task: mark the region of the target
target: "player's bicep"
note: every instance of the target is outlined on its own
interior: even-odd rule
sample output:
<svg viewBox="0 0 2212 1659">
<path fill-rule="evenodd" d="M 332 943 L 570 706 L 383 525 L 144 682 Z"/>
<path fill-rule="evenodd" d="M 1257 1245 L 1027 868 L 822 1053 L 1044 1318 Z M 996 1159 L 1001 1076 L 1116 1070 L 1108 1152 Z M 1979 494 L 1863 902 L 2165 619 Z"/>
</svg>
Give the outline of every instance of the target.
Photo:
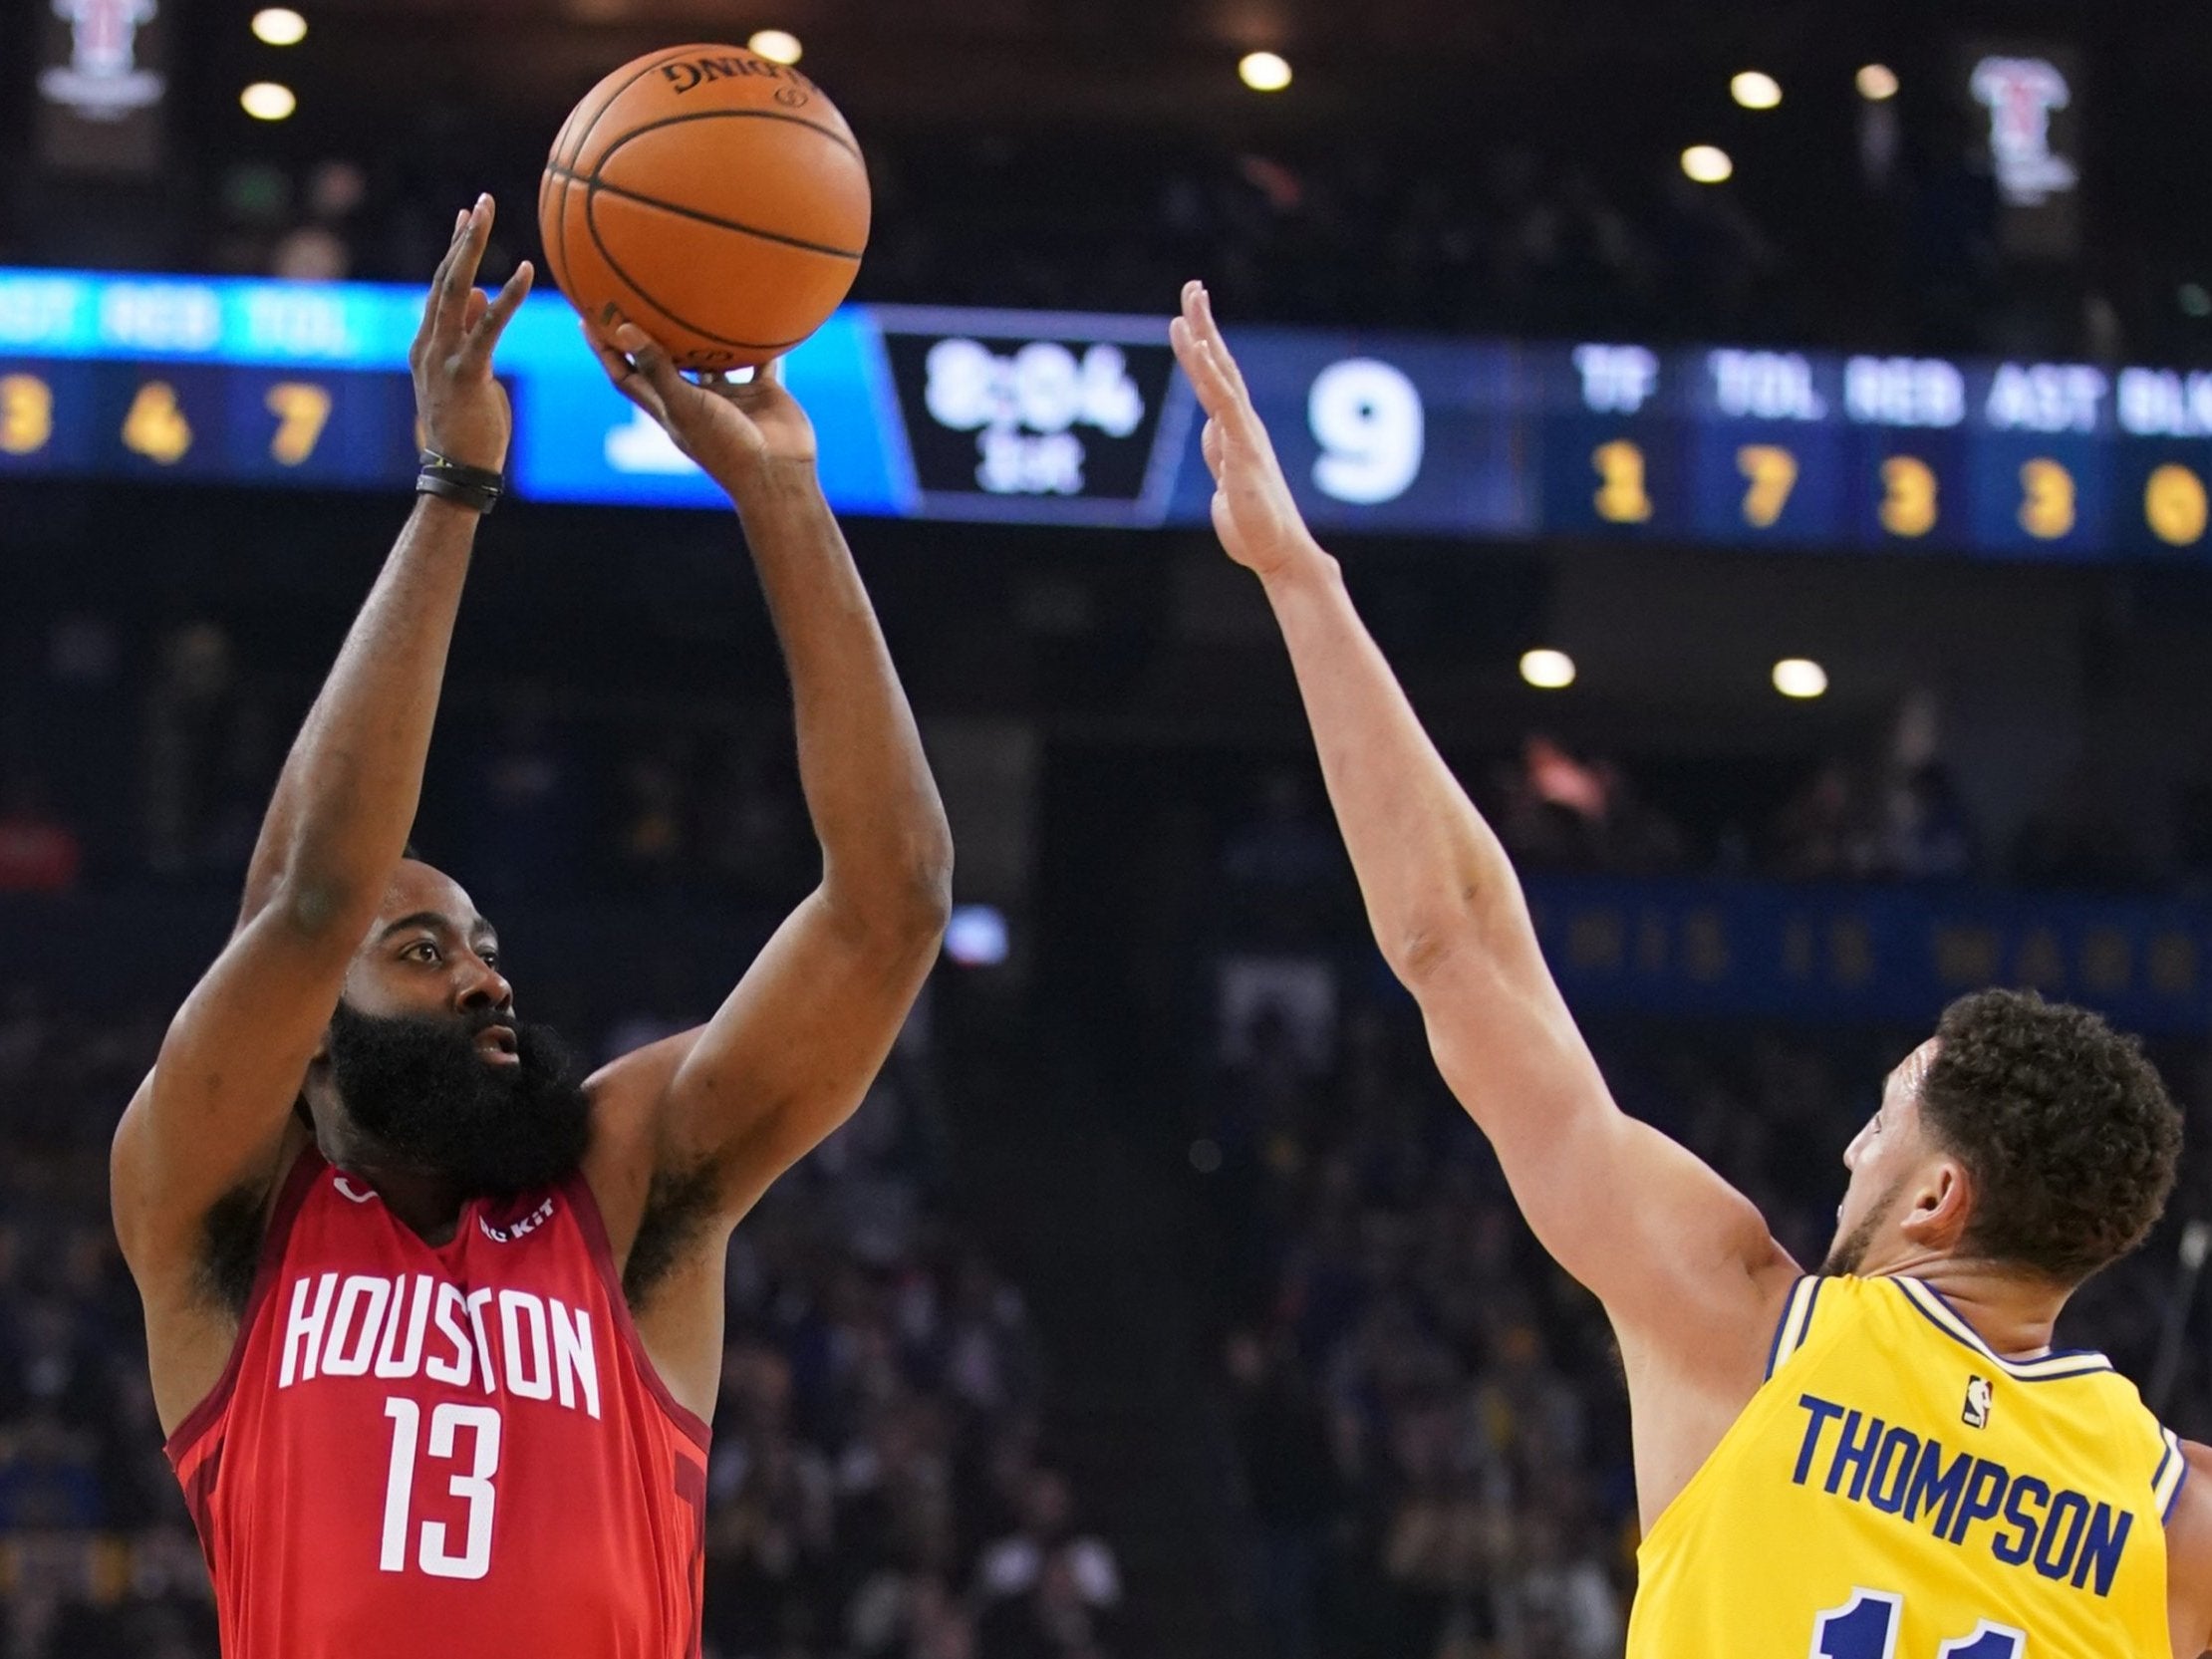
<svg viewBox="0 0 2212 1659">
<path fill-rule="evenodd" d="M 675 1167 L 703 1163 L 716 1170 L 724 1215 L 742 1215 L 769 1183 L 849 1117 L 885 1061 L 935 957 L 935 940 L 878 934 L 843 926 L 817 892 L 783 923 L 676 1068 L 662 1103 L 663 1160 Z"/>
<path fill-rule="evenodd" d="M 1750 1201 L 1680 1144 L 1619 1110 L 1568 1012 L 1546 981 L 1536 993 L 1488 977 L 1423 988 L 1431 1048 L 1448 1085 L 1488 1135 L 1529 1229 L 1560 1265 L 1604 1302 L 1616 1326 L 1680 1325 L 1706 1311 L 1729 1322 L 1764 1305 L 1768 1276 L 1797 1271 Z"/>
<path fill-rule="evenodd" d="M 272 1180 L 292 1108 L 339 996 L 354 944 L 341 930 L 303 928 L 279 907 L 267 907 L 241 926 L 170 1022 L 156 1062 L 124 1114 L 112 1151 L 112 1197 L 118 1234 L 128 1259 L 141 1273 L 196 1245 L 200 1228 L 214 1203 L 245 1188 Z"/>
</svg>

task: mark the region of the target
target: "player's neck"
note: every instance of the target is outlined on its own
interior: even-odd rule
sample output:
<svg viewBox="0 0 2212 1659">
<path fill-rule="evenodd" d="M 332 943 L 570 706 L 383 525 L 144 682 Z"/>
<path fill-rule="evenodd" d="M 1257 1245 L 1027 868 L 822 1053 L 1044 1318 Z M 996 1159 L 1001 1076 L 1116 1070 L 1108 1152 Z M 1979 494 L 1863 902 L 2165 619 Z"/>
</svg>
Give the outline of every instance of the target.
<svg viewBox="0 0 2212 1659">
<path fill-rule="evenodd" d="M 1866 1268 L 1869 1274 L 1916 1277 L 1938 1292 L 1992 1350 L 2004 1358 L 2019 1359 L 2036 1355 L 2052 1347 L 2056 1321 L 2071 1293 L 2066 1289 L 1983 1259 L 1917 1252 L 1898 1261 Z"/>
<path fill-rule="evenodd" d="M 370 1160 L 349 1160 L 346 1173 L 371 1185 L 387 1210 L 426 1244 L 435 1247 L 450 1242 L 458 1228 L 464 1198 L 457 1185 L 444 1176 L 418 1170 L 382 1166 Z"/>
</svg>

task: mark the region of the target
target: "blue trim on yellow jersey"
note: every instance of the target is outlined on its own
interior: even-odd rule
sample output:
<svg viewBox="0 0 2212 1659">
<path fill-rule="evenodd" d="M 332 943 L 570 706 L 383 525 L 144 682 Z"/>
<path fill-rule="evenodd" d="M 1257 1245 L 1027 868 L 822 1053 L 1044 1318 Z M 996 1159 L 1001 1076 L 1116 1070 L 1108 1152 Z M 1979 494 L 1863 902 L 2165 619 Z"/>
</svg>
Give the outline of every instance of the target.
<svg viewBox="0 0 2212 1659">
<path fill-rule="evenodd" d="M 2158 1504 L 2162 1522 L 2170 1519 L 2190 1473 L 2189 1465 L 2178 1438 L 2171 1430 L 2161 1430 L 2166 1449 L 2151 1482 L 2154 1501 Z"/>
<path fill-rule="evenodd" d="M 1792 1286 L 1776 1324 L 1764 1373 L 1766 1379 L 1772 1378 L 1783 1355 L 1783 1345 L 1785 1334 L 1796 1312 L 1804 1280 L 1801 1276 Z"/>
<path fill-rule="evenodd" d="M 1778 1321 L 1767 1364 L 1766 1377 L 1771 1379 L 1782 1363 L 1801 1347 L 1808 1332 L 1821 1281 L 1817 1275 L 1804 1275 L 1795 1281 Z"/>
<path fill-rule="evenodd" d="M 1916 1278 L 1897 1274 L 1891 1278 L 1912 1306 L 1940 1330 L 2000 1368 L 2007 1376 L 2024 1381 L 2055 1380 L 2111 1371 L 2113 1367 L 2103 1353 L 2091 1350 L 2055 1350 L 2028 1360 L 2013 1360 L 1997 1354 L 1935 1288 Z"/>
</svg>

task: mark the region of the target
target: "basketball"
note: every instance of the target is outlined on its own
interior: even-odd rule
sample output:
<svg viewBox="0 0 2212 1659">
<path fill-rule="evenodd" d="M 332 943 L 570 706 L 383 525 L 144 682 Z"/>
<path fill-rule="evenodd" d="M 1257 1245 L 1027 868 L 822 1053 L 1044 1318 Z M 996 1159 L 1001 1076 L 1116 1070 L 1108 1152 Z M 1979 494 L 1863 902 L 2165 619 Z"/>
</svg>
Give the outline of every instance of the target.
<svg viewBox="0 0 2212 1659">
<path fill-rule="evenodd" d="M 850 290 L 866 243 L 872 203 L 864 161 L 845 120 L 809 77 L 736 46 L 687 45 L 642 56 L 606 77 L 576 106 L 556 137 L 539 188 L 539 221 L 547 267 L 571 302 L 597 325 L 633 321 L 657 339 L 683 369 L 721 370 L 758 365 L 793 348 L 820 326 Z"/>
</svg>

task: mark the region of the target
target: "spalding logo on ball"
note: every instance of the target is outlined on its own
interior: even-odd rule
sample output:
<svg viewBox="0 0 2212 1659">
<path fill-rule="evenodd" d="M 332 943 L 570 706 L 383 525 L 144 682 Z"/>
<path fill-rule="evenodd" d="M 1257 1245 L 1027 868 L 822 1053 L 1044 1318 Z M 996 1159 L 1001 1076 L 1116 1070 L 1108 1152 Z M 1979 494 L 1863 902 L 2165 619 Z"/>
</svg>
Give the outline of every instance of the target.
<svg viewBox="0 0 2212 1659">
<path fill-rule="evenodd" d="M 871 199 L 863 158 L 843 118 L 811 79 L 737 46 L 690 45 L 646 55 L 607 76 L 576 107 L 556 137 L 541 183 L 538 210 L 547 267 L 573 304 L 598 325 L 634 321 L 665 346 L 679 367 L 714 371 L 758 365 L 793 348 L 819 327 L 851 289 L 867 239 Z"/>
</svg>

